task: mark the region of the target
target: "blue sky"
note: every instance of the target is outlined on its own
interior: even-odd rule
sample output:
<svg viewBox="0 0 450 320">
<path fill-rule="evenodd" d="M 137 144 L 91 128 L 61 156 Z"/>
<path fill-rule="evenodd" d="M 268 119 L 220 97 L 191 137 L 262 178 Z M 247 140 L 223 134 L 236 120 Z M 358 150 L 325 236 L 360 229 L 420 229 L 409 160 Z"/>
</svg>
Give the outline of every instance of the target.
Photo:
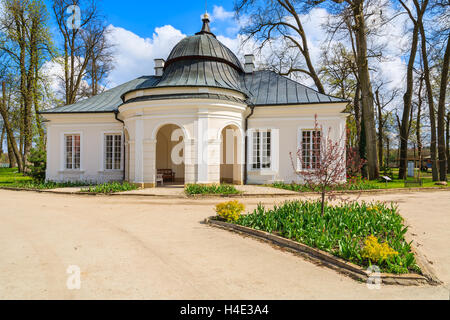
<svg viewBox="0 0 450 320">
<path fill-rule="evenodd" d="M 201 18 L 205 11 L 205 0 L 187 1 L 178 0 L 166 1 L 154 1 L 132 0 L 125 1 L 113 0 L 99 0 L 101 11 L 105 16 L 106 22 L 110 29 L 110 41 L 115 47 L 115 68 L 110 74 L 105 85 L 108 89 L 140 76 L 153 74 L 153 59 L 158 58 L 166 59 L 171 50 L 183 37 L 192 35 L 199 31 L 202 25 Z M 222 42 L 235 52 L 239 51 L 240 41 L 238 35 L 239 25 L 234 17 L 233 6 L 234 0 L 211 0 L 207 3 L 212 22 L 211 26 L 212 30 Z M 58 30 L 51 11 L 52 0 L 45 0 L 51 16 L 52 25 L 51 29 L 54 34 L 58 36 Z M 55 63 L 49 63 L 47 74 L 54 75 L 62 73 Z M 238 55 L 243 59 L 243 54 Z M 55 90 L 57 85 L 55 81 Z"/>
<path fill-rule="evenodd" d="M 199 0 L 185 0 L 157 1 L 129 0 L 125 2 L 117 0 L 103 0 L 102 7 L 107 16 L 109 22 L 115 26 L 119 26 L 143 36 L 152 34 L 155 27 L 166 25 L 171 25 L 175 28 L 181 30 L 188 35 L 197 32 L 201 24 L 200 19 L 200 15 L 204 13 L 205 7 L 205 1 Z M 220 6 L 228 11 L 232 11 L 233 7 L 233 1 L 218 0 L 214 1 L 209 0 L 208 3 L 208 11 L 212 13 L 214 6 Z M 219 29 L 224 28 L 221 33 L 225 33 L 226 24 L 222 23 L 214 25 Z"/>
<path fill-rule="evenodd" d="M 130 0 L 124 1 L 120 0 L 100 0 L 101 10 L 105 15 L 108 23 L 131 31 L 143 37 L 151 36 L 155 28 L 166 25 L 170 25 L 188 35 L 198 32 L 201 25 L 200 17 L 205 11 L 205 0 L 170 0 L 172 1 L 156 0 L 145 1 L 143 0 Z M 229 12 L 233 12 L 233 0 L 208 0 L 208 12 L 212 13 L 215 6 L 220 7 Z M 224 34 L 233 35 L 227 32 L 229 24 L 223 21 L 215 21 L 215 27 L 219 34 Z M 45 1 L 50 12 L 52 0 L 45 0 Z"/>
</svg>

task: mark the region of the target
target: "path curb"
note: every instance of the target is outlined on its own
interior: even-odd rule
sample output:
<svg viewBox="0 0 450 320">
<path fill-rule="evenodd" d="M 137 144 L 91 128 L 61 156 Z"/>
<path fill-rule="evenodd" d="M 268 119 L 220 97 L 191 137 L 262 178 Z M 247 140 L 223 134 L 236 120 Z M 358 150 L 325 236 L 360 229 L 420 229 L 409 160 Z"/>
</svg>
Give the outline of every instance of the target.
<svg viewBox="0 0 450 320">
<path fill-rule="evenodd" d="M 324 251 L 313 248 L 298 242 L 281 237 L 267 232 L 225 222 L 216 220 L 212 217 L 206 219 L 205 223 L 211 226 L 235 232 L 243 235 L 252 237 L 270 243 L 299 255 L 321 265 L 325 266 L 359 281 L 367 282 L 371 274 L 361 267 L 334 256 Z M 393 285 L 414 286 L 427 284 L 432 285 L 437 285 L 441 284 L 434 274 L 428 274 L 429 269 L 423 265 L 424 261 L 418 257 L 417 262 L 425 275 L 408 274 L 404 275 L 388 274 L 379 274 L 383 284 Z"/>
<path fill-rule="evenodd" d="M 245 194 L 217 195 L 214 194 L 210 195 L 165 195 L 150 194 L 128 193 L 107 193 L 109 194 L 101 193 L 78 192 L 60 191 L 56 191 L 49 189 L 31 189 L 7 187 L 0 187 L 0 190 L 33 192 L 66 195 L 76 195 L 99 196 L 103 196 L 148 197 L 156 198 L 179 199 L 191 199 L 195 200 L 208 199 L 239 198 L 270 198 L 283 197 L 314 196 L 318 193 L 310 192 L 287 193 L 257 194 Z M 343 195 L 347 194 L 349 195 L 356 194 L 389 194 L 408 191 L 406 192 L 429 192 L 450 191 L 450 188 L 434 187 L 428 188 L 409 188 L 387 189 L 359 190 L 337 191 L 333 193 Z"/>
</svg>

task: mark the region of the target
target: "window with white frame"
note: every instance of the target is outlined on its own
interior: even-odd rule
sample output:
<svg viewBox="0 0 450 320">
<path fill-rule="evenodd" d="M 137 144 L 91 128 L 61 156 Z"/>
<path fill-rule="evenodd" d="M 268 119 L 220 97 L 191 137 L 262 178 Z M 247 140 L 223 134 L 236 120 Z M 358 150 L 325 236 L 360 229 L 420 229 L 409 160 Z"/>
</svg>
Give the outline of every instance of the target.
<svg viewBox="0 0 450 320">
<path fill-rule="evenodd" d="M 77 170 L 81 168 L 80 164 L 81 156 L 81 144 L 80 135 L 78 134 L 72 134 L 68 135 L 65 135 L 65 158 L 66 162 L 65 164 L 65 168 L 69 170 Z"/>
<path fill-rule="evenodd" d="M 321 136 L 321 132 L 316 130 L 302 130 L 301 135 L 302 165 L 303 169 L 317 169 L 319 165 L 320 156 Z"/>
<path fill-rule="evenodd" d="M 105 134 L 105 170 L 121 170 L 122 158 L 122 134 Z"/>
<path fill-rule="evenodd" d="M 270 130 L 258 130 L 253 132 L 252 137 L 252 168 L 256 170 L 259 169 L 271 169 L 271 147 L 272 143 L 271 139 L 272 139 Z"/>
</svg>

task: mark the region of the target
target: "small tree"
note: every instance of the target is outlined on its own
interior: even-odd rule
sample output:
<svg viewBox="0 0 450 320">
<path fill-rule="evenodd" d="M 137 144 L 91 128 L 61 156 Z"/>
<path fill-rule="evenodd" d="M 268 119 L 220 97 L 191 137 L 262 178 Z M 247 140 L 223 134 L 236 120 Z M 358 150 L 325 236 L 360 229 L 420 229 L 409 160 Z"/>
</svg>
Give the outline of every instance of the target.
<svg viewBox="0 0 450 320">
<path fill-rule="evenodd" d="M 32 149 L 31 154 L 29 160 L 31 164 L 31 165 L 28 166 L 28 175 L 32 177 L 34 180 L 39 181 L 43 181 L 45 180 L 46 172 L 46 153 L 43 149 L 39 148 L 35 149 Z"/>
<path fill-rule="evenodd" d="M 347 165 L 346 158 L 346 154 L 345 131 L 342 136 L 335 140 L 330 138 L 331 127 L 325 136 L 324 131 L 322 127 L 318 125 L 317 116 L 316 114 L 314 130 L 310 131 L 303 131 L 301 139 L 300 147 L 295 157 L 291 152 L 291 159 L 296 173 L 309 189 L 313 191 L 321 194 L 321 214 L 324 214 L 325 199 L 328 192 L 328 199 L 334 196 L 333 192 L 338 186 L 346 181 L 346 169 Z M 295 170 L 294 158 L 297 158 L 297 170 Z"/>
</svg>

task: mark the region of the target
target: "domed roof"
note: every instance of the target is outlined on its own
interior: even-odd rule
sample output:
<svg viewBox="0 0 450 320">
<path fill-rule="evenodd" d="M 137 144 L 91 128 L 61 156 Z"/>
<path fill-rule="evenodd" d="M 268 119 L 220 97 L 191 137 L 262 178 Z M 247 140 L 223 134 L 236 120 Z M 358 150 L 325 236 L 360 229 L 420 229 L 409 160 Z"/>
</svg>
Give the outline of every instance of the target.
<svg viewBox="0 0 450 320">
<path fill-rule="evenodd" d="M 241 86 L 241 76 L 244 72 L 241 64 L 239 60 L 230 49 L 217 40 L 214 34 L 210 32 L 209 19 L 206 14 L 203 19 L 203 25 L 202 30 L 193 36 L 187 37 L 182 40 L 174 47 L 167 60 L 164 67 L 164 72 L 157 86 L 160 87 L 183 86 L 205 86 L 223 88 L 236 90 L 245 93 Z"/>
<path fill-rule="evenodd" d="M 242 66 L 239 60 L 232 51 L 220 42 L 210 30 L 209 23 L 210 22 L 207 14 L 206 13 L 202 21 L 203 21 L 203 25 L 202 30 L 195 35 L 187 37 L 180 41 L 172 50 L 165 64 L 165 68 L 169 67 L 172 63 L 182 60 L 187 60 L 198 59 L 222 62 L 227 64 L 239 71 L 243 71 Z"/>
</svg>

